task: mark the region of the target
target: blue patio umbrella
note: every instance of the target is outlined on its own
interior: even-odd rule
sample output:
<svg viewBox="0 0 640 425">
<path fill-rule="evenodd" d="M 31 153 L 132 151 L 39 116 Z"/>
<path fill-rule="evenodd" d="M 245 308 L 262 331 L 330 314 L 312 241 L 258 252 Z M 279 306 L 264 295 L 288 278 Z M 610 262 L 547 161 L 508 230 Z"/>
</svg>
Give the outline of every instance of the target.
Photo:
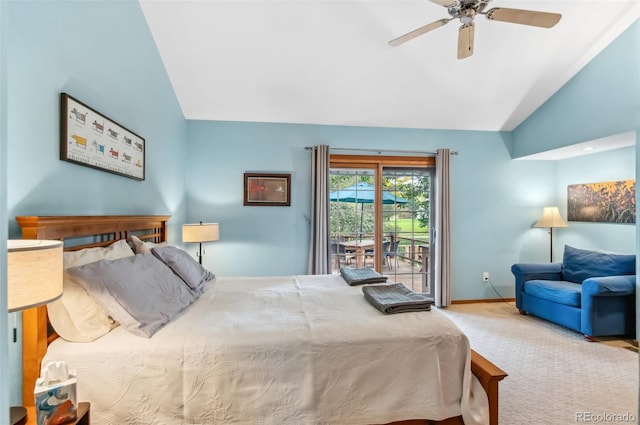
<svg viewBox="0 0 640 425">
<path fill-rule="evenodd" d="M 361 182 L 343 189 L 340 189 L 329 194 L 330 201 L 345 202 L 363 204 L 370 204 L 374 202 L 375 194 L 374 186 L 365 182 Z M 382 190 L 382 204 L 405 204 L 410 202 L 409 200 L 399 197 L 388 191 Z M 360 238 L 362 238 L 363 211 L 364 207 L 362 205 L 361 209 L 360 232 Z"/>
</svg>

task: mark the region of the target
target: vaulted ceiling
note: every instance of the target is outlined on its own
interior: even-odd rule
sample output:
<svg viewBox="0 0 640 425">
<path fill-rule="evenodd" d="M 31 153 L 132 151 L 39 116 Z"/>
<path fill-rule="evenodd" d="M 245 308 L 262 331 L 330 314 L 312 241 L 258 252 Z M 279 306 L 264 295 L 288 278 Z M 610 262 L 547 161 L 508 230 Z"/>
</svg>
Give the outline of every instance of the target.
<svg viewBox="0 0 640 425">
<path fill-rule="evenodd" d="M 560 13 L 563 17 L 555 27 L 548 29 L 487 20 L 483 15 L 475 18 L 475 52 L 470 58 L 456 59 L 459 20 L 454 20 L 444 26 L 396 47 L 389 47 L 388 41 L 436 20 L 449 17 L 446 8 L 426 0 L 287 0 L 209 0 L 189 1 L 167 0 L 139 0 L 186 119 L 297 123 L 386 127 L 511 131 L 576 74 L 583 66 L 640 17 L 640 3 L 635 0 L 494 1 L 486 7 L 506 7 Z"/>
</svg>

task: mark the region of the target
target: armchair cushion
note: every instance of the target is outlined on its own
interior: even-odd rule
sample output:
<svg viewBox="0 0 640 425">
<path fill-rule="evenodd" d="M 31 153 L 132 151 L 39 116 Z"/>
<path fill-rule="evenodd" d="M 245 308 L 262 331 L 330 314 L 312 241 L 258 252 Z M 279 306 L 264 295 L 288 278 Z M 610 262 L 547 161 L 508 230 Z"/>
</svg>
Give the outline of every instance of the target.
<svg viewBox="0 0 640 425">
<path fill-rule="evenodd" d="M 563 281 L 541 280 L 531 280 L 524 283 L 524 292 L 530 295 L 553 302 L 565 305 L 580 307 L 581 303 L 581 285 L 573 282 Z"/>
<path fill-rule="evenodd" d="M 581 283 L 586 279 L 594 277 L 608 276 L 631 275 L 635 274 L 635 255 L 610 254 L 587 250 L 584 250 L 565 245 L 562 270 L 563 280 L 577 283 Z"/>
</svg>

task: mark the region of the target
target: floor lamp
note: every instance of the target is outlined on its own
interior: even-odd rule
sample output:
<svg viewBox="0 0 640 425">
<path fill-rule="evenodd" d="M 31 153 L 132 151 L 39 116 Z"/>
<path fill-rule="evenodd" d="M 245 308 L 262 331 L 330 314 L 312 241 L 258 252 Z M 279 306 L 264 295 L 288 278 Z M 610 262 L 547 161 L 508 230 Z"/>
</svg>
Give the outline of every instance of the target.
<svg viewBox="0 0 640 425">
<path fill-rule="evenodd" d="M 7 240 L 7 304 L 9 313 L 28 309 L 46 304 L 57 299 L 62 295 L 63 287 L 63 245 L 61 241 L 45 240 L 23 240 Z M 24 406 L 12 406 L 10 410 L 10 425 L 20 425 L 26 423 L 27 411 Z"/>
<path fill-rule="evenodd" d="M 538 222 L 535 225 L 535 227 L 549 227 L 550 243 L 550 262 L 553 262 L 553 228 L 562 227 L 568 227 L 568 224 L 563 220 L 557 207 L 544 207 L 542 215 Z"/>
<path fill-rule="evenodd" d="M 182 228 L 182 241 L 185 243 L 199 243 L 199 250 L 197 254 L 200 264 L 202 264 L 202 257 L 204 253 L 202 249 L 202 242 L 209 242 L 219 240 L 219 227 L 218 223 L 204 223 L 200 222 L 199 224 L 184 224 Z"/>
</svg>

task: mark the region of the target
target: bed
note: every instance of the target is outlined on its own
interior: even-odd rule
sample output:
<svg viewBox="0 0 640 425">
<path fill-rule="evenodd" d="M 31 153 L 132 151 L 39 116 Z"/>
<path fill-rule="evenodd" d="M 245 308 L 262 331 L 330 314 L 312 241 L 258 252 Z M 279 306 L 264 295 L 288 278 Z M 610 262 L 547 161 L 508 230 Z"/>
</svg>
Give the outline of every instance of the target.
<svg viewBox="0 0 640 425">
<path fill-rule="evenodd" d="M 206 283 L 196 300 L 148 338 L 133 334 L 121 324 L 92 342 L 70 342 L 56 336 L 47 321 L 46 308 L 33 309 L 23 315 L 23 400 L 32 400 L 32 390 L 42 362 L 65 360 L 78 373 L 78 399 L 92 403 L 91 415 L 96 423 L 215 424 L 351 424 L 486 423 L 497 425 L 498 383 L 506 374 L 470 348 L 468 338 L 437 308 L 427 312 L 384 315 L 367 303 L 360 287 L 349 287 L 340 276 L 278 276 L 251 278 L 217 278 Z M 165 243 L 168 216 L 109 216 L 43 217 L 16 217 L 24 238 L 64 240 L 66 250 L 80 252 L 89 248 L 109 247 L 122 240 L 138 239 L 153 247 Z"/>
</svg>

